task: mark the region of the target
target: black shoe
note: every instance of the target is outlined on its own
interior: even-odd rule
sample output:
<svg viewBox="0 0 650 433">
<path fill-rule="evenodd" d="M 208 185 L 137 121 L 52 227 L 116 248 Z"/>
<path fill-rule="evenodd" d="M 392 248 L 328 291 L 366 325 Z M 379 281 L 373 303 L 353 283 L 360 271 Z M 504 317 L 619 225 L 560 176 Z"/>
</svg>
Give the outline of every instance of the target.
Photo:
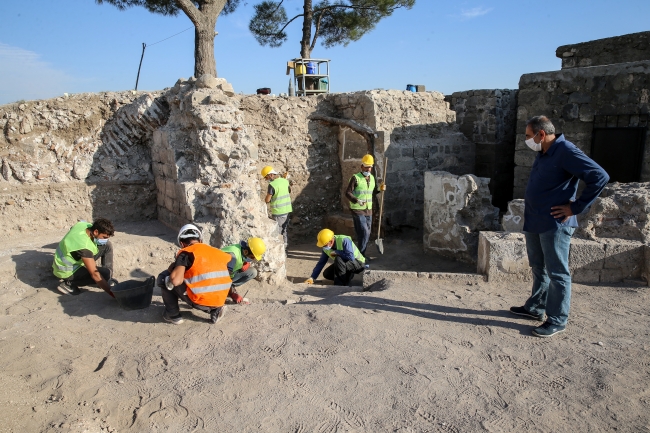
<svg viewBox="0 0 650 433">
<path fill-rule="evenodd" d="M 170 316 L 167 312 L 166 309 L 163 314 L 163 318 L 164 320 L 173 324 L 178 325 L 182 324 L 184 320 L 183 320 L 181 315 L 180 313 L 174 316 Z"/>
<path fill-rule="evenodd" d="M 537 337 L 546 338 L 551 337 L 559 333 L 564 332 L 566 327 L 562 325 L 558 325 L 552 324 L 546 321 L 544 324 L 532 330 L 532 334 Z"/>
<path fill-rule="evenodd" d="M 530 319 L 542 321 L 544 320 L 544 314 L 539 315 L 530 313 L 523 306 L 521 307 L 512 307 L 510 308 L 510 312 L 516 315 L 523 316 Z"/>
<path fill-rule="evenodd" d="M 57 290 L 61 293 L 65 295 L 79 295 L 81 292 L 77 286 L 72 284 L 68 281 L 62 280 L 57 287 Z"/>
<path fill-rule="evenodd" d="M 222 307 L 210 310 L 210 321 L 213 325 L 217 323 L 221 320 L 224 315 L 227 308 L 224 304 Z"/>
</svg>

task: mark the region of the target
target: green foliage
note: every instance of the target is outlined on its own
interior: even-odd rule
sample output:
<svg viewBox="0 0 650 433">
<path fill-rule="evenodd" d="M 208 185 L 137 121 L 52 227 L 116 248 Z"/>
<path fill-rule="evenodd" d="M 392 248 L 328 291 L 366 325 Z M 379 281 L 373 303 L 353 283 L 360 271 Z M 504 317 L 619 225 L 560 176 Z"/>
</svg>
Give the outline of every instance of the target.
<svg viewBox="0 0 650 433">
<path fill-rule="evenodd" d="M 281 46 L 287 39 L 287 34 L 281 28 L 287 21 L 287 15 L 285 9 L 281 6 L 281 2 L 265 1 L 254 6 L 255 14 L 248 27 L 260 45 L 264 46 L 277 47 Z"/>
<path fill-rule="evenodd" d="M 255 6 L 255 13 L 249 24 L 249 28 L 258 42 L 264 46 L 278 47 L 288 38 L 284 30 L 290 23 L 300 17 L 304 20 L 311 20 L 310 24 L 314 29 L 312 41 L 302 40 L 303 44 L 311 44 L 312 50 L 318 37 L 322 37 L 322 45 L 328 48 L 339 44 L 345 46 L 351 42 L 359 40 L 363 35 L 374 29 L 380 20 L 391 15 L 396 9 L 401 8 L 411 9 L 416 0 L 322 0 L 311 9 L 311 18 L 303 13 L 295 16 L 288 20 L 282 1 L 265 1 Z"/>
<path fill-rule="evenodd" d="M 145 7 L 149 12 L 174 16 L 178 14 L 181 10 L 174 0 L 95 0 L 97 4 L 107 3 L 115 6 L 121 10 L 136 6 Z M 225 7 L 221 13 L 225 15 L 234 12 L 241 0 L 227 0 Z M 198 9 L 206 1 L 192 0 L 192 2 Z"/>
</svg>

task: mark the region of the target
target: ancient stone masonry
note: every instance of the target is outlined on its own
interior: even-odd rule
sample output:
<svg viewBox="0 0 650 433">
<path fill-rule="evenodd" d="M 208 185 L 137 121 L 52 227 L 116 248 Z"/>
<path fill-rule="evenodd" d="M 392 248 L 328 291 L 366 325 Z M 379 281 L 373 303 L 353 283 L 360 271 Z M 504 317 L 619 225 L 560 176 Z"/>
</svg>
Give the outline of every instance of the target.
<svg viewBox="0 0 650 433">
<path fill-rule="evenodd" d="M 263 261 L 259 266 L 262 279 L 276 285 L 282 282 L 286 275 L 284 246 L 276 223 L 268 218 L 266 206 L 260 199 L 260 179 L 257 167 L 258 159 L 258 148 L 250 137 L 245 125 L 239 99 L 234 97 L 232 86 L 223 79 L 205 75 L 198 79 L 180 80 L 165 95 L 171 110 L 170 118 L 166 125 L 155 132 L 152 153 L 154 172 L 158 193 L 158 219 L 176 230 L 185 223 L 193 222 L 203 229 L 205 242 L 217 247 L 239 242 L 253 236 L 262 237 L 268 247 Z"/>
<path fill-rule="evenodd" d="M 586 42 L 561 46 L 556 51 L 556 56 L 562 60 L 562 69 L 566 69 L 578 67 L 584 67 L 650 60 L 650 31 L 642 32 L 607 38 Z"/>
<path fill-rule="evenodd" d="M 491 178 L 489 186 L 493 199 L 493 204 L 504 211 L 508 201 L 512 199 L 517 97 L 518 90 L 502 89 L 491 89 L 489 90 L 472 90 L 454 93 L 446 98 L 451 104 L 451 109 L 456 112 L 456 121 L 461 132 L 470 140 L 476 144 L 476 162 L 474 174 L 480 177 Z"/>
<path fill-rule="evenodd" d="M 340 210 L 341 169 L 337 156 L 337 129 L 318 121 L 312 121 L 308 119 L 314 112 L 330 116 L 335 112 L 331 103 L 323 94 L 317 97 L 276 97 L 257 95 L 238 96 L 245 127 L 252 141 L 258 148 L 259 158 L 257 162 L 258 175 L 262 167 L 270 165 L 280 173 L 288 172 L 291 185 L 291 193 L 293 209 L 289 232 L 290 243 L 313 239 L 315 234 L 325 226 L 325 216 Z M 261 198 L 265 197 L 268 183 L 261 179 Z"/>
<path fill-rule="evenodd" d="M 650 183 L 612 183 L 607 186 L 586 212 L 578 215 L 579 227 L 575 232 L 571 244 L 569 265 L 575 282 L 586 283 L 601 283 L 619 282 L 627 280 L 650 281 L 650 250 L 650 225 L 648 218 L 650 211 Z M 481 233 L 479 245 L 479 261 L 478 272 L 488 275 L 489 280 L 512 279 L 529 279 L 530 275 L 525 247 L 525 239 L 522 231 L 523 227 L 524 201 L 520 199 L 509 202 L 509 211 L 503 218 L 503 229 L 511 233 Z"/>
<path fill-rule="evenodd" d="M 490 179 L 481 178 L 471 175 L 456 176 L 446 172 L 425 172 L 424 195 L 425 204 L 424 211 L 424 246 L 426 250 L 471 263 L 475 263 L 477 259 L 479 231 L 497 230 L 499 210 L 491 204 L 491 197 L 487 186 Z"/>
<path fill-rule="evenodd" d="M 585 68 L 576 68 L 559 71 L 523 75 L 520 80 L 519 102 L 518 113 L 513 198 L 522 198 L 536 153 L 527 148 L 524 143 L 526 120 L 535 115 L 544 114 L 550 117 L 558 132 L 564 133 L 566 138 L 590 156 L 596 117 L 602 120 L 607 127 L 642 127 L 647 125 L 647 116 L 650 111 L 650 61 L 646 61 Z M 650 146 L 646 145 L 642 158 L 640 181 L 650 180 Z M 645 143 L 650 143 L 650 133 L 647 129 Z M 608 161 L 596 161 L 602 164 Z"/>
<path fill-rule="evenodd" d="M 0 123 L 3 133 L 0 137 L 0 216 L 2 233 L 50 228 L 66 228 L 81 218 L 89 220 L 99 215 L 118 221 L 150 219 L 155 217 L 155 188 L 151 171 L 149 148 L 141 141 L 136 142 L 118 154 L 101 152 L 104 147 L 102 132 L 107 121 L 136 99 L 152 101 L 156 97 L 128 92 L 108 92 L 97 94 L 79 94 L 42 101 L 31 101 L 0 106 Z"/>
<path fill-rule="evenodd" d="M 375 147 L 375 175 L 380 182 L 383 172 L 383 156 L 388 157 L 387 185 L 386 202 L 384 206 L 385 225 L 389 227 L 408 226 L 421 227 L 424 205 L 424 173 L 429 170 L 443 170 L 460 175 L 474 172 L 475 146 L 460 133 L 455 123 L 455 114 L 444 100 L 444 96 L 437 92 L 423 92 L 417 93 L 391 90 L 359 92 L 351 94 L 333 95 L 335 106 L 341 118 L 350 119 L 376 130 Z M 351 175 L 359 169 L 361 157 L 369 151 L 364 139 L 358 134 L 350 130 L 343 130 L 339 136 L 339 151 L 343 181 L 341 191 L 346 187 Z M 343 209 L 348 207 L 347 200 L 342 200 Z"/>
</svg>

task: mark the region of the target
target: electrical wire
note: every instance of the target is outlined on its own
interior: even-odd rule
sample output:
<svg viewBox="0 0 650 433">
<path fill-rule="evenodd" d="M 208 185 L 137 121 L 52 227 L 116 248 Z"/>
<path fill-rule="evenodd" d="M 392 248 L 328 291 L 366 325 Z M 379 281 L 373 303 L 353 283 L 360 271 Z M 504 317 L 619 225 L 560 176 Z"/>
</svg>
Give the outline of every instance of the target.
<svg viewBox="0 0 650 433">
<path fill-rule="evenodd" d="M 193 26 L 191 26 L 184 30 L 166 38 L 154 43 L 146 45 L 149 47 L 165 41 L 182 33 L 195 27 Z"/>
</svg>

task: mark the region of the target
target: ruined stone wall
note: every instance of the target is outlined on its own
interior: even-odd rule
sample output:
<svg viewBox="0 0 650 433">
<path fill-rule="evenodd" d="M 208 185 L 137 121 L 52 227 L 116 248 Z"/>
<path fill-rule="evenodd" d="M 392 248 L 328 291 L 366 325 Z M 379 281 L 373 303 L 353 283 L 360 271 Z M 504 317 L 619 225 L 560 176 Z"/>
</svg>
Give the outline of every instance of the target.
<svg viewBox="0 0 650 433">
<path fill-rule="evenodd" d="M 312 243 L 316 233 L 326 225 L 326 215 L 340 211 L 340 199 L 341 171 L 337 153 L 337 128 L 319 121 L 313 121 L 308 118 L 315 113 L 330 116 L 335 115 L 331 101 L 323 95 L 316 97 L 276 97 L 257 95 L 238 96 L 244 124 L 252 141 L 258 148 L 257 174 L 265 165 L 271 165 L 279 173 L 289 172 L 293 210 L 289 231 L 289 239 L 291 243 L 308 241 Z M 266 196 L 268 183 L 260 178 L 261 187 L 260 199 Z"/>
<path fill-rule="evenodd" d="M 424 172 L 431 170 L 443 170 L 456 174 L 465 174 L 474 172 L 475 146 L 458 129 L 455 123 L 455 114 L 444 100 L 444 96 L 437 92 L 412 92 L 391 90 L 358 92 L 350 94 L 333 95 L 335 105 L 340 117 L 353 120 L 377 131 L 374 153 L 377 158 L 375 162 L 375 175 L 380 182 L 383 174 L 383 156 L 388 158 L 386 182 L 388 186 L 384 208 L 384 224 L 388 227 L 410 226 L 421 227 L 424 207 Z M 346 187 L 351 174 L 359 170 L 361 158 L 368 150 L 362 137 L 355 132 L 349 130 L 339 137 L 339 146 L 346 146 L 344 151 L 340 150 L 343 179 L 342 189 Z M 344 210 L 349 205 L 344 200 Z"/>
<path fill-rule="evenodd" d="M 650 31 L 642 32 L 607 38 L 586 42 L 561 46 L 556 51 L 556 56 L 562 60 L 562 69 L 566 69 L 578 67 L 584 67 L 650 60 Z"/>
<path fill-rule="evenodd" d="M 456 121 L 461 131 L 470 140 L 476 144 L 476 166 L 474 174 L 479 177 L 490 178 L 489 188 L 492 196 L 493 204 L 502 210 L 506 209 L 508 201 L 512 199 L 514 160 L 517 99 L 518 90 L 502 89 L 489 89 L 487 90 L 471 90 L 460 92 L 456 92 L 446 98 L 450 101 L 451 109 L 456 112 Z"/>
<path fill-rule="evenodd" d="M 559 71 L 522 75 L 519 86 L 513 198 L 522 198 L 536 153 L 527 148 L 524 143 L 526 121 L 533 116 L 543 114 L 548 116 L 554 124 L 558 133 L 564 133 L 566 138 L 590 156 L 595 116 L 608 116 L 621 127 L 640 126 L 650 111 L 650 61 L 640 62 L 582 68 L 573 68 Z M 641 176 L 642 181 L 650 180 L 650 132 L 647 134 Z"/>
<path fill-rule="evenodd" d="M 164 118 L 163 110 L 152 110 L 141 125 L 143 114 L 153 106 L 155 95 L 128 92 L 80 94 L 40 101 L 30 101 L 0 106 L 0 155 L 1 159 L 0 194 L 0 234 L 68 227 L 80 219 L 91 220 L 102 215 L 116 222 L 144 220 L 156 217 L 154 185 L 147 140 L 159 117 Z"/>
<path fill-rule="evenodd" d="M 240 99 L 235 97 L 232 86 L 223 79 L 205 75 L 197 79 L 179 80 L 174 87 L 163 95 L 170 108 L 170 117 L 166 124 L 154 132 L 152 152 L 156 185 L 159 221 L 177 230 L 184 224 L 191 222 L 202 228 L 205 243 L 218 247 L 245 241 L 252 237 L 262 237 L 267 247 L 263 260 L 255 265 L 260 272 L 260 279 L 275 285 L 281 284 L 286 276 L 286 253 L 276 222 L 268 218 L 266 206 L 260 198 L 259 150 L 245 125 Z"/>
</svg>

